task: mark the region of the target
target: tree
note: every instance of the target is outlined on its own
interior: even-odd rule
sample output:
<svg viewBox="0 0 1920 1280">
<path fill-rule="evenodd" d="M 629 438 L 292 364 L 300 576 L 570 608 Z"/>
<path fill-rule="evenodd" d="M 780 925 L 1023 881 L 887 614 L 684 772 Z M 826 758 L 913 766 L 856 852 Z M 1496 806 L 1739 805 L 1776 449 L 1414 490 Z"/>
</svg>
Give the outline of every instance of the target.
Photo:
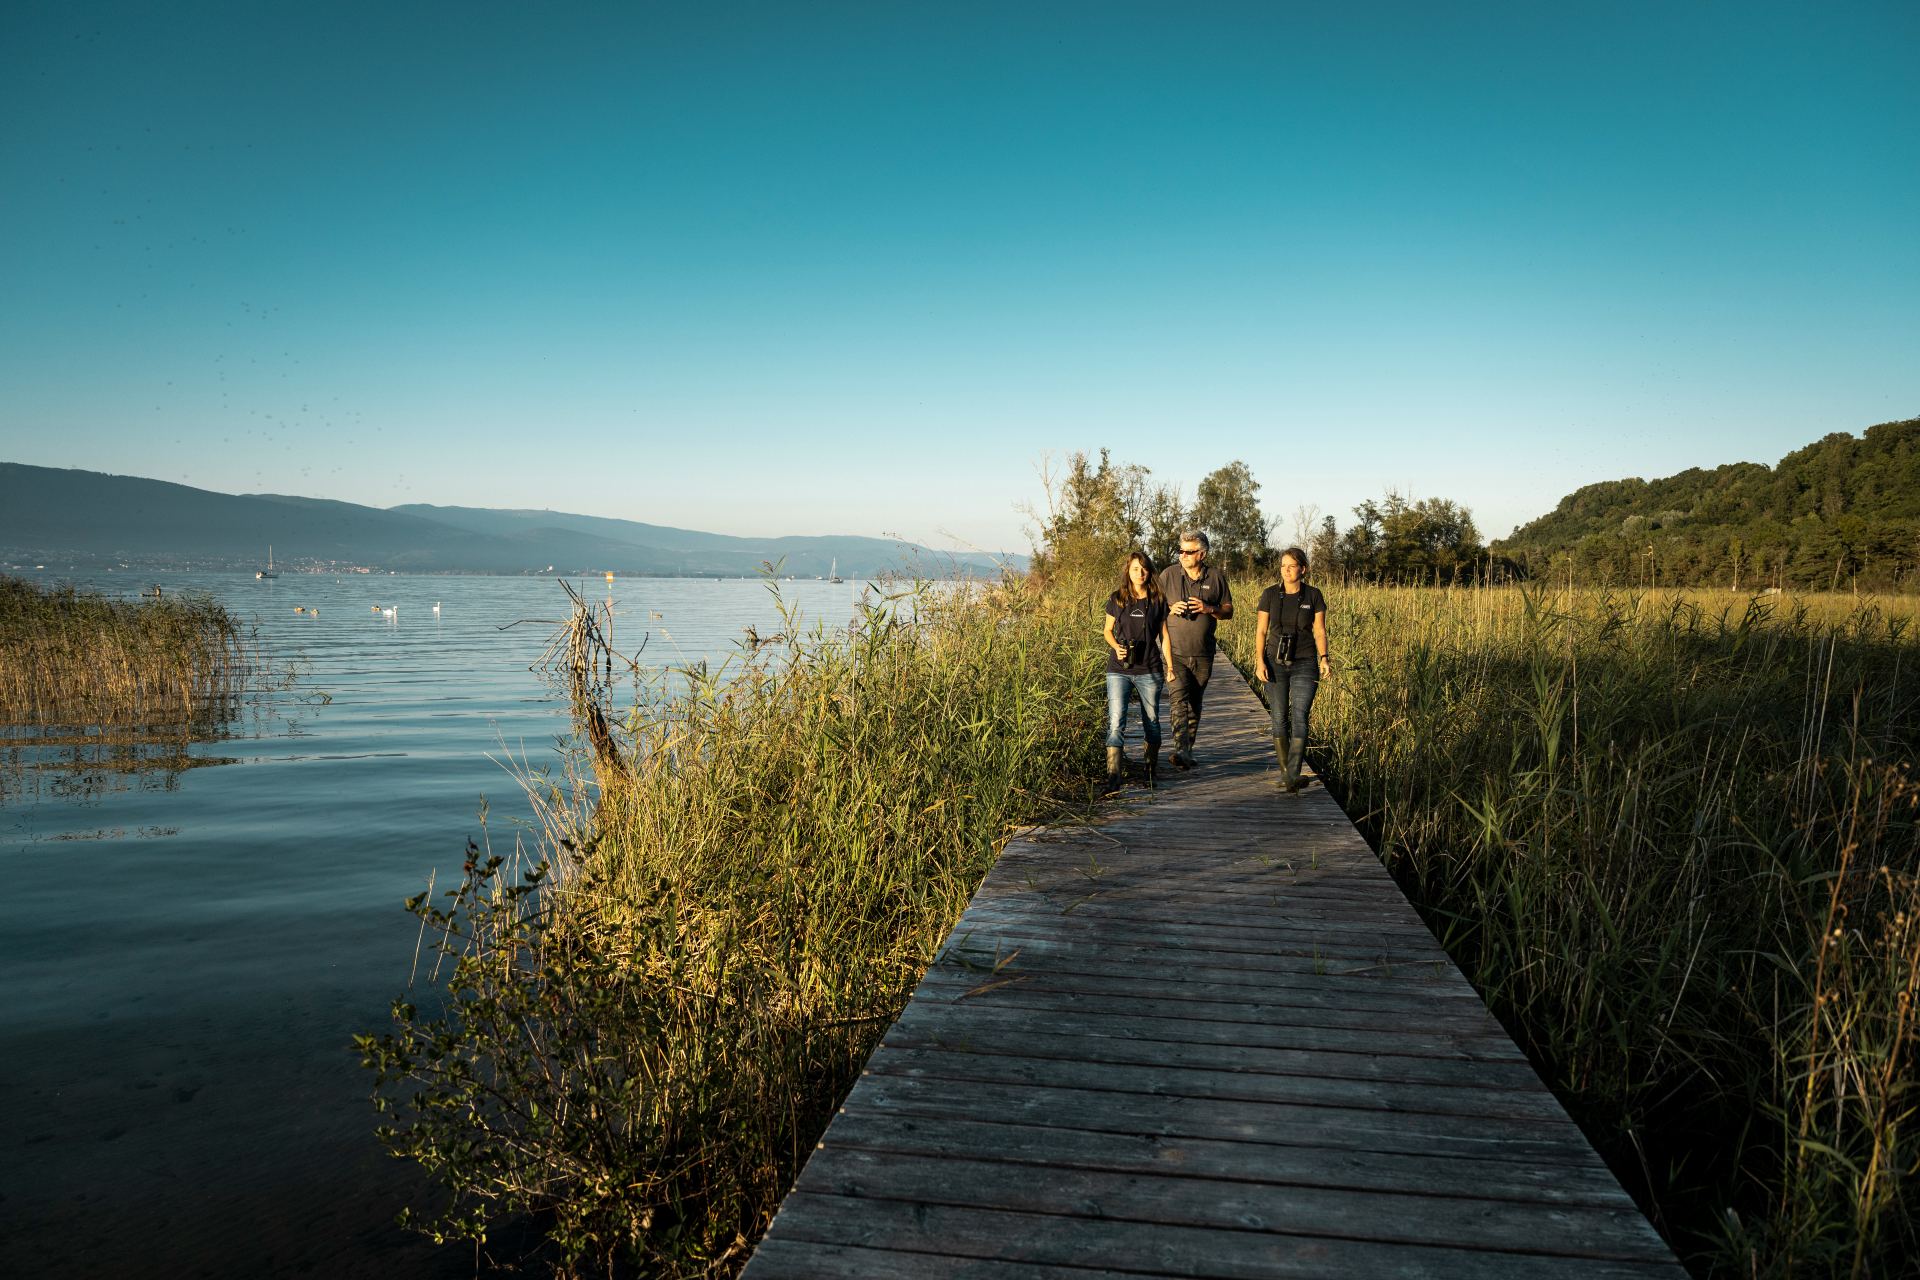
<svg viewBox="0 0 1920 1280">
<path fill-rule="evenodd" d="M 1339 541 L 1339 555 L 1347 574 L 1385 581 L 1453 581 L 1475 573 L 1475 563 L 1485 551 L 1469 508 L 1446 499 L 1430 498 L 1413 501 L 1391 490 L 1379 504 L 1369 499 L 1353 509 L 1358 520 Z"/>
<path fill-rule="evenodd" d="M 1085 573 L 1101 577 L 1117 576 L 1122 559 L 1132 550 L 1144 548 L 1157 567 L 1171 562 L 1178 538 L 1188 519 L 1177 488 L 1150 484 L 1150 472 L 1142 466 L 1114 464 L 1104 448 L 1095 461 L 1082 451 L 1068 456 L 1065 473 L 1056 480 L 1050 470 L 1042 473 L 1049 506 L 1036 541 L 1034 568 L 1043 573 Z"/>
<path fill-rule="evenodd" d="M 1245 463 L 1236 460 L 1210 473 L 1200 483 L 1191 516 L 1193 524 L 1209 533 L 1212 558 L 1241 569 L 1263 569 L 1272 562 L 1273 554 L 1268 538 L 1272 525 L 1261 513 L 1257 499 L 1260 487 Z"/>
</svg>

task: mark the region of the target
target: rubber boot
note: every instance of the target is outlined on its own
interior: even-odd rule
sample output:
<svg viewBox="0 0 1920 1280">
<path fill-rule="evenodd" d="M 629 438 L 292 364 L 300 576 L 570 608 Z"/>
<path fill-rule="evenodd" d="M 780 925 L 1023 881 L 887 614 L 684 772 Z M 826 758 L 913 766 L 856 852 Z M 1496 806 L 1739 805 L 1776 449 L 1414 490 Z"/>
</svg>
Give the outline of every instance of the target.
<svg viewBox="0 0 1920 1280">
<path fill-rule="evenodd" d="M 1304 759 L 1306 739 L 1297 737 L 1288 739 L 1286 764 L 1284 771 L 1286 791 L 1290 793 L 1298 792 L 1300 788 L 1300 780 Z"/>
<path fill-rule="evenodd" d="M 1159 751 L 1159 743 L 1153 743 L 1145 746 L 1145 784 L 1150 789 L 1157 789 L 1157 763 Z"/>
<path fill-rule="evenodd" d="M 1276 736 L 1272 739 L 1276 755 L 1276 759 L 1279 769 L 1276 785 L 1282 791 L 1288 790 L 1287 781 L 1287 743 L 1285 739 Z"/>
<path fill-rule="evenodd" d="M 1126 762 L 1122 748 L 1109 746 L 1106 750 L 1106 776 L 1109 784 L 1117 786 L 1123 781 Z"/>
</svg>

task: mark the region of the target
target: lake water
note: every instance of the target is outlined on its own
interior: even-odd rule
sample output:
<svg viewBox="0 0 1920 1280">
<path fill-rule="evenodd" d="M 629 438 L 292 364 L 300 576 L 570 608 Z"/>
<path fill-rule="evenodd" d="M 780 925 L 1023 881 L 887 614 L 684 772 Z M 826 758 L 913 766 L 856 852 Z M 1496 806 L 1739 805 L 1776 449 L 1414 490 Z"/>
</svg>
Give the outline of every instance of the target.
<svg viewBox="0 0 1920 1280">
<path fill-rule="evenodd" d="M 563 700 L 530 668 L 555 628 L 518 619 L 563 619 L 569 603 L 552 579 L 286 575 L 273 582 L 232 575 L 111 573 L 75 581 L 126 598 L 158 580 L 170 594 L 204 590 L 253 623 L 274 666 L 299 669 L 291 687 L 263 695 L 222 740 L 195 743 L 187 754 L 216 764 L 173 770 L 11 770 L 0 794 L 0 849 L 8 904 L 0 931 L 0 1087 L 7 1102 L 0 1133 L 0 1275 L 472 1275 L 471 1249 L 437 1249 L 392 1225 L 393 1214 L 428 1186 L 415 1166 L 388 1158 L 371 1135 L 370 1079 L 350 1047 L 354 1033 L 385 1029 L 389 1002 L 406 987 L 418 931 L 402 900 L 457 869 L 485 798 L 495 851 L 507 851 L 530 809 L 503 760 L 554 766 L 569 728 Z M 631 580 L 587 585 L 589 598 L 614 601 L 617 647 L 664 666 L 737 655 L 744 626 L 776 632 L 780 616 L 760 581 Z M 781 583 L 806 620 L 841 626 L 852 616 L 862 584 Z"/>
</svg>

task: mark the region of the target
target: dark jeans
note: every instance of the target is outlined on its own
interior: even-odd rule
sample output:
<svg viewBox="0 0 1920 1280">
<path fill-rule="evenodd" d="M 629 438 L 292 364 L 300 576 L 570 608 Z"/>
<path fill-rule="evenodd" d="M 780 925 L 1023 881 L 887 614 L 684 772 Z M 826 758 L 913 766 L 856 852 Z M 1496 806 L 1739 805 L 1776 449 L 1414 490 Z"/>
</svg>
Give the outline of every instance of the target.
<svg viewBox="0 0 1920 1280">
<path fill-rule="evenodd" d="M 1294 738 L 1305 739 L 1308 735 L 1308 720 L 1319 678 L 1317 663 L 1311 660 L 1297 660 L 1289 664 L 1269 663 L 1269 674 L 1276 677 L 1265 682 L 1264 687 L 1272 722 L 1272 735 L 1276 738 Z"/>
<path fill-rule="evenodd" d="M 1135 675 L 1110 673 L 1106 675 L 1108 706 L 1108 733 L 1105 744 L 1109 747 L 1120 747 L 1124 745 L 1123 733 L 1127 709 L 1137 692 L 1140 701 L 1144 742 L 1151 747 L 1158 747 L 1161 741 L 1159 719 L 1158 696 L 1161 682 L 1158 674 L 1151 673 Z"/>
<path fill-rule="evenodd" d="M 1200 719 L 1205 689 L 1210 677 L 1213 660 L 1212 655 L 1183 655 L 1175 652 L 1172 656 L 1173 667 L 1168 674 L 1169 717 L 1173 743 L 1176 750 L 1190 753 Z"/>
</svg>

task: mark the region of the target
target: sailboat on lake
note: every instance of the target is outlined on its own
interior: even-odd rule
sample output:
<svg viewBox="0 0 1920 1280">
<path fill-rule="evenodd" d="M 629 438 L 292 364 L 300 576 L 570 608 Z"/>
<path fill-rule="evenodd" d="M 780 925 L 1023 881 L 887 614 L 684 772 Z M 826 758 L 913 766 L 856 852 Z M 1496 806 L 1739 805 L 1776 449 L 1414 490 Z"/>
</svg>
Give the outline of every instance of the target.
<svg viewBox="0 0 1920 1280">
<path fill-rule="evenodd" d="M 274 569 L 272 547 L 270 543 L 269 548 L 269 554 L 266 568 L 256 571 L 256 579 L 261 580 L 277 579 L 281 575 Z"/>
<path fill-rule="evenodd" d="M 845 581 L 837 572 L 837 558 L 833 558 L 828 579 L 829 583 L 841 583 Z"/>
</svg>

